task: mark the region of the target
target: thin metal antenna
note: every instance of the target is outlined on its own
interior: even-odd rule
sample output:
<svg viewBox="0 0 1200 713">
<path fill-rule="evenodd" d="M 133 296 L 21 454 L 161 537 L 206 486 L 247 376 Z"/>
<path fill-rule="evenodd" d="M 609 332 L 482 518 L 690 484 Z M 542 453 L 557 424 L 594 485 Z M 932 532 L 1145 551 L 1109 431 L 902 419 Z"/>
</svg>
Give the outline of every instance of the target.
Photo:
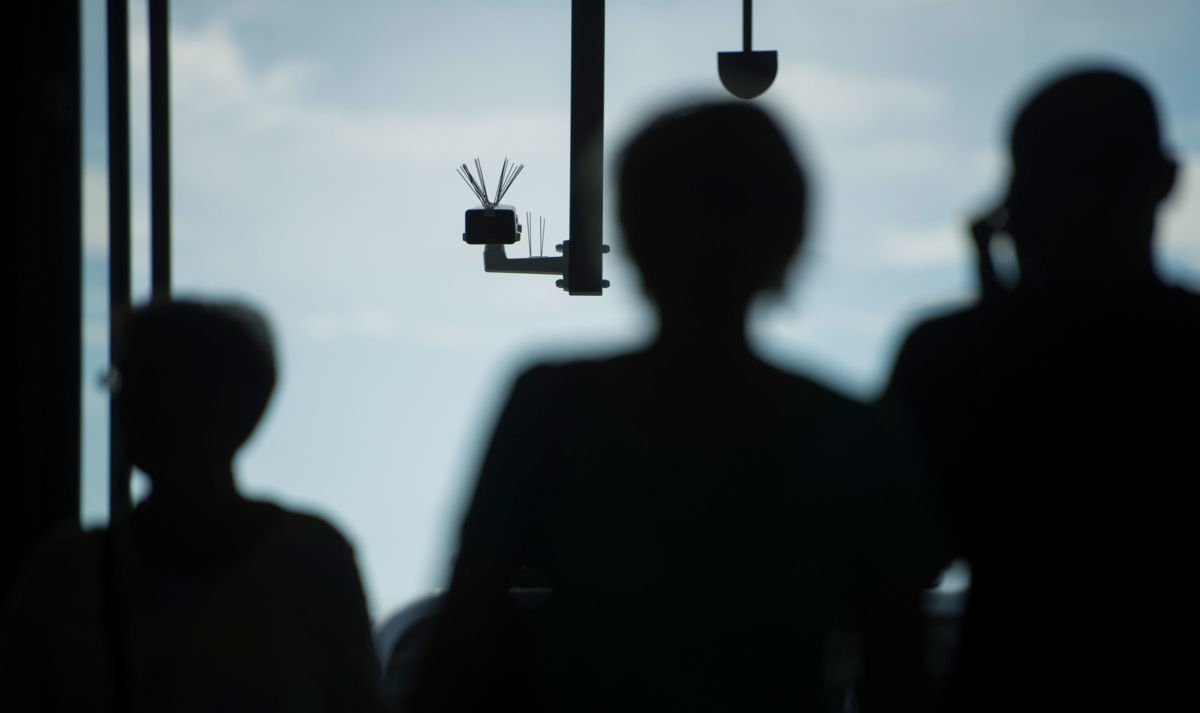
<svg viewBox="0 0 1200 713">
<path fill-rule="evenodd" d="M 526 211 L 526 225 L 528 229 L 527 240 L 529 255 L 532 259 L 532 244 L 533 240 L 532 227 L 532 222 L 531 211 Z"/>
<path fill-rule="evenodd" d="M 488 206 L 481 190 L 470 175 L 465 163 L 456 171 L 472 191 L 479 201 L 486 207 Z"/>
<path fill-rule="evenodd" d="M 545 229 L 546 221 L 544 217 L 539 216 L 540 225 L 539 228 L 539 256 L 544 256 L 544 247 Z"/>
<path fill-rule="evenodd" d="M 509 169 L 506 173 L 502 170 L 501 181 L 497 189 L 497 196 L 492 204 L 498 204 L 514 182 L 524 167 L 524 164 L 509 165 L 507 157 L 504 162 Z"/>
<path fill-rule="evenodd" d="M 477 156 L 475 163 L 483 193 L 485 206 L 488 205 L 492 205 L 488 197 L 484 175 L 479 158 Z"/>
<path fill-rule="evenodd" d="M 518 164 L 515 169 L 510 175 L 508 182 L 505 188 L 505 193 L 509 189 L 524 168 L 524 164 Z"/>
<path fill-rule="evenodd" d="M 478 199 L 482 201 L 482 196 L 481 196 L 477 186 L 467 169 L 467 165 L 465 163 L 456 169 L 458 174 L 467 184 Z"/>
<path fill-rule="evenodd" d="M 475 159 L 476 172 L 474 174 L 466 163 L 461 164 L 456 171 L 480 201 L 485 209 L 495 208 L 524 168 L 523 164 L 513 164 L 505 157 L 496 187 L 496 196 L 494 200 L 490 198 L 486 187 L 486 183 L 479 158 Z"/>
<path fill-rule="evenodd" d="M 495 203 L 498 204 L 503 194 L 503 190 L 505 181 L 506 174 L 509 164 L 506 156 L 503 161 L 502 166 L 496 187 L 496 196 Z"/>
</svg>

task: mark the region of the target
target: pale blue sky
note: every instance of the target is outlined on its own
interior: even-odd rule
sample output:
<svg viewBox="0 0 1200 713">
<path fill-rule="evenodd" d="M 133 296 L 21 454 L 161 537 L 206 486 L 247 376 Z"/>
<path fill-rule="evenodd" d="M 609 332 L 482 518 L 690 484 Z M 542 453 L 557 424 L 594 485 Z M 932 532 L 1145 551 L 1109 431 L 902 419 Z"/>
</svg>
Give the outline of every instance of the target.
<svg viewBox="0 0 1200 713">
<path fill-rule="evenodd" d="M 549 2 L 178 0 L 171 5 L 175 270 L 178 293 L 243 297 L 266 311 L 275 326 L 283 378 L 266 419 L 237 464 L 244 490 L 326 516 L 354 542 L 373 613 L 380 617 L 444 581 L 463 498 L 500 402 L 515 371 L 543 356 L 611 351 L 643 340 L 653 327 L 612 219 L 606 224 L 608 292 L 602 298 L 566 297 L 547 277 L 483 274 L 480 250 L 461 243 L 463 212 L 474 200 L 452 170 L 479 155 L 492 179 L 505 155 L 527 165 L 505 201 L 548 218 L 547 247 L 566 238 L 569 106 L 569 2 Z M 1098 0 L 761 0 L 755 4 L 755 47 L 779 51 L 779 76 L 761 101 L 785 123 L 814 179 L 816 207 L 810 242 L 782 300 L 757 311 L 753 334 L 764 356 L 788 367 L 810 371 L 851 394 L 868 399 L 883 385 L 900 337 L 919 314 L 969 299 L 974 288 L 963 221 L 998 194 L 1006 171 L 1003 140 L 1013 104 L 1038 78 L 1068 62 L 1096 59 L 1117 62 L 1149 79 L 1164 111 L 1166 139 L 1185 167 L 1161 228 L 1162 270 L 1176 280 L 1200 285 L 1200 92 L 1194 78 L 1200 7 L 1191 1 L 1117 2 Z M 607 2 L 606 153 L 610 161 L 626 136 L 656 109 L 684 97 L 721 96 L 714 53 L 740 48 L 740 4 L 736 0 Z M 106 356 L 106 184 L 103 4 L 85 2 L 85 519 L 95 524 L 106 517 L 105 400 L 93 384 Z M 135 296 L 148 294 L 145 11 L 137 0 L 131 10 L 135 181 Z"/>
</svg>

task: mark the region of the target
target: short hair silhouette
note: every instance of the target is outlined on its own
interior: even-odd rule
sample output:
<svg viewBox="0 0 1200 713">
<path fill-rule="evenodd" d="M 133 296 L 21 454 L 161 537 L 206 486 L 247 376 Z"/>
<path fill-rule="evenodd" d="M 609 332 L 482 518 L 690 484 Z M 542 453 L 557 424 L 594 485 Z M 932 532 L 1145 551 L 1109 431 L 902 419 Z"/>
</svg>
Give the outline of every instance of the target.
<svg viewBox="0 0 1200 713">
<path fill-rule="evenodd" d="M 273 503 L 243 497 L 236 485 L 232 458 L 256 427 L 268 403 L 276 380 L 275 352 L 265 318 L 241 304 L 179 300 L 153 302 L 126 315 L 126 338 L 117 344 L 115 407 L 130 458 L 154 483 L 149 495 L 104 529 L 66 533 L 47 542 L 27 572 L 6 625 L 12 634 L 0 639 L 0 676 L 5 694 L 31 703 L 16 710 L 177 710 L 377 710 L 379 670 L 371 640 L 370 622 L 352 547 L 332 525 L 317 517 L 284 509 Z"/>
<path fill-rule="evenodd" d="M 745 299 L 765 288 L 780 287 L 785 269 L 803 239 L 806 208 L 806 178 L 780 129 L 764 112 L 752 104 L 731 102 L 693 105 L 662 115 L 638 134 L 623 152 L 619 169 L 618 190 L 619 215 L 629 252 L 641 271 L 647 293 L 660 304 L 671 295 L 719 295 L 720 301 Z"/>
<path fill-rule="evenodd" d="M 248 439 L 266 409 L 276 381 L 275 352 L 266 319 L 250 308 L 236 304 L 181 300 L 155 303 L 132 311 L 123 357 L 117 366 L 119 375 L 118 408 L 133 462 L 153 478 L 165 463 L 177 458 L 228 459 Z"/>
<path fill-rule="evenodd" d="M 1125 73 L 1108 67 L 1070 71 L 1039 87 L 1023 105 L 1012 126 L 1010 143 L 1013 171 L 1008 198 L 1009 224 L 1019 251 L 1028 259 L 1068 262 L 1094 251 L 1148 250 L 1154 210 L 1173 186 L 1176 165 L 1161 147 L 1158 117 L 1153 99 L 1142 83 Z"/>
<path fill-rule="evenodd" d="M 751 710 L 812 709 L 842 692 L 825 679 L 825 636 L 848 611 L 878 623 L 882 602 L 912 601 L 941 563 L 940 534 L 905 445 L 881 415 L 806 378 L 761 361 L 746 339 L 746 313 L 752 296 L 779 284 L 802 240 L 806 205 L 804 174 L 778 126 L 754 104 L 721 102 L 670 110 L 636 134 L 622 153 L 618 178 L 619 212 L 629 251 L 660 314 L 658 335 L 641 349 L 605 358 L 536 365 L 517 378 L 491 438 L 463 523 L 454 571 L 408 702 L 411 711 L 506 710 Z M 892 701 L 917 699 L 906 630 L 864 624 L 863 696 Z M 550 589 L 544 599 L 517 596 L 529 587 Z"/>
</svg>

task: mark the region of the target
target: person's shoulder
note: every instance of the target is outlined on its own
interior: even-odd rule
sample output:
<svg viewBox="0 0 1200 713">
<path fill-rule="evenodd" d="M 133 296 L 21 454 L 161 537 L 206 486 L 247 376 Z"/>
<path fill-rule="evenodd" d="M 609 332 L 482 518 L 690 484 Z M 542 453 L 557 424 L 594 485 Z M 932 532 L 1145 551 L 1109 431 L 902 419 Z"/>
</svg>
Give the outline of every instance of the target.
<svg viewBox="0 0 1200 713">
<path fill-rule="evenodd" d="M 327 615 L 336 610 L 342 610 L 339 616 L 360 613 L 364 606 L 361 580 L 353 546 L 337 528 L 325 519 L 315 514 L 295 511 L 268 504 L 279 511 L 270 532 L 253 563 L 257 577 L 270 579 L 276 588 L 289 592 L 295 606 L 322 609 Z"/>
<path fill-rule="evenodd" d="M 964 370 L 973 370 L 978 363 L 992 361 L 1007 346 L 1020 339 L 1029 322 L 1030 306 L 1021 296 L 1012 295 L 953 309 L 949 309 L 930 314 L 916 324 L 902 340 L 893 369 L 891 388 L 902 382 L 928 374 L 938 374 L 941 379 L 952 373 L 967 374 Z"/>
<path fill-rule="evenodd" d="M 589 378 L 595 374 L 630 367 L 640 356 L 634 352 L 605 357 L 575 358 L 542 361 L 531 365 L 522 370 L 517 381 L 558 381 Z"/>
<path fill-rule="evenodd" d="M 1200 294 L 1187 287 L 1179 285 L 1169 285 L 1165 291 L 1165 298 L 1168 304 L 1176 310 L 1186 319 L 1195 320 L 1200 319 Z"/>
<path fill-rule="evenodd" d="M 286 509 L 272 503 L 260 502 L 258 506 L 271 509 L 273 520 L 266 541 L 271 542 L 270 553 L 307 570 L 325 566 L 343 570 L 346 562 L 352 563 L 354 559 L 353 546 L 337 528 L 325 519 L 315 514 Z"/>
<path fill-rule="evenodd" d="M 1200 349 L 1200 295 L 1186 287 L 1165 283 L 1131 289 L 1115 290 L 1105 296 L 1104 309 L 1096 321 L 1095 330 L 1100 333 L 1120 333 L 1135 339 L 1143 353 L 1161 355 L 1165 352 L 1176 352 L 1194 357 Z M 1132 350 L 1134 345 L 1123 345 L 1123 349 Z"/>
<path fill-rule="evenodd" d="M 1171 293 L 1177 295 L 1179 299 L 1186 300 L 1190 302 L 1196 308 L 1200 309 L 1200 293 L 1188 286 L 1176 284 L 1171 284 L 1167 287 Z"/>
<path fill-rule="evenodd" d="M 1150 329 L 1151 339 L 1174 353 L 1176 362 L 1192 360 L 1200 356 L 1200 294 L 1181 286 L 1169 286 L 1160 293 L 1158 303 L 1147 310 L 1140 321 L 1145 329 Z"/>
<path fill-rule="evenodd" d="M 1020 309 L 1019 300 L 1013 299 L 998 299 L 986 302 L 981 301 L 970 305 L 951 308 L 945 308 L 926 313 L 909 332 L 904 341 L 905 347 L 912 348 L 917 346 L 932 345 L 940 346 L 961 339 L 979 331 L 993 328 L 996 323 L 1004 320 Z"/>
<path fill-rule="evenodd" d="M 68 602 L 80 596 L 94 596 L 100 581 L 107 531 L 102 529 L 82 529 L 76 523 L 55 529 L 31 553 L 20 574 L 12 600 L 20 608 L 61 612 L 68 607 Z"/>
<path fill-rule="evenodd" d="M 77 571 L 93 566 L 97 566 L 103 554 L 104 543 L 109 531 L 105 529 L 84 529 L 73 523 L 58 527 L 51 532 L 34 551 L 30 559 L 30 568 L 34 571 Z"/>
<path fill-rule="evenodd" d="M 622 374 L 631 374 L 638 371 L 639 354 L 634 353 L 605 357 L 565 359 L 539 362 L 522 370 L 514 382 L 513 392 L 517 394 L 552 396 L 556 399 L 572 398 L 585 390 L 592 390 L 610 382 L 619 382 L 623 380 Z"/>
<path fill-rule="evenodd" d="M 786 372 L 781 372 L 781 377 L 775 380 L 778 391 L 792 406 L 814 415 L 822 423 L 827 424 L 849 420 L 869 419 L 871 415 L 871 407 L 862 401 L 853 397 L 818 379 L 805 375 Z"/>
<path fill-rule="evenodd" d="M 826 382 L 808 375 L 784 372 L 788 378 L 792 389 L 799 397 L 846 408 L 854 410 L 867 408 L 864 402 L 847 394 Z"/>
<path fill-rule="evenodd" d="M 286 509 L 270 503 L 264 504 L 277 510 L 271 533 L 254 564 L 256 581 L 269 583 L 263 588 L 277 593 L 284 616 L 302 615 L 302 629 L 335 645 L 339 642 L 345 643 L 347 635 L 367 625 L 366 601 L 353 547 L 344 535 L 331 523 L 319 515 Z"/>
<path fill-rule="evenodd" d="M 300 541 L 325 542 L 349 548 L 350 544 L 339 530 L 327 520 L 315 513 L 286 509 L 273 503 L 261 503 L 276 511 L 274 528 L 283 538 Z"/>
<path fill-rule="evenodd" d="M 518 371 L 517 375 L 513 381 L 515 390 L 539 389 L 548 386 L 557 387 L 564 383 L 581 379 L 589 369 L 590 362 L 583 360 L 546 360 L 529 364 Z"/>
<path fill-rule="evenodd" d="M 816 378 L 784 371 L 771 383 L 784 407 L 784 415 L 780 420 L 781 427 L 790 431 L 789 442 L 794 442 L 798 434 L 802 434 L 806 443 L 821 450 L 833 449 L 847 454 L 862 448 L 873 452 L 875 443 L 880 439 L 884 423 L 876 407 Z"/>
</svg>

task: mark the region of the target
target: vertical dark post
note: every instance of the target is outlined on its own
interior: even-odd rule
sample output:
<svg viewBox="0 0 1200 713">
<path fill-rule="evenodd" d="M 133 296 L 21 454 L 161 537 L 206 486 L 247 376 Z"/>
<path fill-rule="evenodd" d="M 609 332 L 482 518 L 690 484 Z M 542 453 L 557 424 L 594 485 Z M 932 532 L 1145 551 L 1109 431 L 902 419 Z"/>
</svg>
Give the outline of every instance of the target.
<svg viewBox="0 0 1200 713">
<path fill-rule="evenodd" d="M 149 68 L 151 192 L 151 270 L 152 298 L 169 297 L 171 282 L 171 200 L 170 164 L 169 17 L 169 0 L 149 0 Z"/>
<path fill-rule="evenodd" d="M 37 543 L 56 527 L 79 520 L 80 473 L 82 201 L 80 7 L 78 0 L 59 0 L 55 2 L 12 2 L 0 4 L 0 64 L 5 68 L 4 113 L 8 124 L 4 169 L 7 179 L 0 193 L 0 210 L 4 216 L 3 237 L 4 260 L 0 260 L 0 292 L 5 318 L 0 331 L 9 378 L 3 402 L 5 428 L 0 436 L 0 584 L 0 607 L 4 607 L 12 587 Z"/>
<path fill-rule="evenodd" d="M 571 295 L 602 295 L 603 138 L 605 9 L 604 0 L 572 0 L 571 57 L 571 92 L 569 242 L 567 273 L 567 287 Z"/>
<path fill-rule="evenodd" d="M 752 52 L 752 0 L 743 0 L 743 52 Z"/>
<path fill-rule="evenodd" d="M 126 0 L 108 0 L 107 11 L 108 145 L 109 179 L 109 277 L 110 363 L 119 364 L 130 307 L 130 141 L 128 61 L 128 9 Z M 130 467 L 125 451 L 114 401 L 110 401 L 110 520 L 116 522 L 127 516 L 130 509 Z"/>
</svg>

